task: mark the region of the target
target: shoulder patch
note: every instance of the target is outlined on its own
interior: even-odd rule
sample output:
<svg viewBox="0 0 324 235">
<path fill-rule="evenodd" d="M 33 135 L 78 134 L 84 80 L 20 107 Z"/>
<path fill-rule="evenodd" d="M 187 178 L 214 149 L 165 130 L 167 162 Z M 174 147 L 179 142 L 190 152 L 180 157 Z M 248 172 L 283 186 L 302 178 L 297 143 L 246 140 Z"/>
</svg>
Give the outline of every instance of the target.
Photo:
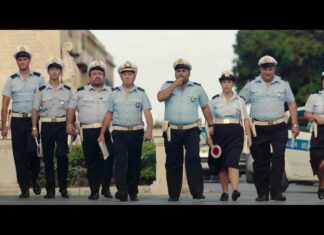
<svg viewBox="0 0 324 235">
<path fill-rule="evenodd" d="M 84 90 L 84 86 L 80 87 L 76 90 L 79 91 Z"/>
<path fill-rule="evenodd" d="M 116 91 L 120 90 L 119 87 L 115 87 L 114 89 L 112 86 L 112 91 Z"/>
<path fill-rule="evenodd" d="M 254 80 L 256 78 L 254 77 L 248 79 L 249 82 Z"/>
<path fill-rule="evenodd" d="M 199 83 L 194 82 L 195 85 L 201 86 L 201 84 Z"/>
<path fill-rule="evenodd" d="M 71 90 L 71 88 L 69 86 L 65 85 L 63 85 L 65 89 L 66 87 L 67 90 Z"/>
<path fill-rule="evenodd" d="M 37 72 L 33 72 L 33 75 L 40 77 L 41 75 L 41 74 Z"/>
<path fill-rule="evenodd" d="M 138 90 L 144 92 L 145 90 L 143 88 L 139 87 L 137 87 Z"/>
<path fill-rule="evenodd" d="M 10 76 L 13 80 L 14 79 L 19 76 L 17 75 L 19 74 L 14 73 L 16 74 L 14 74 Z"/>
<path fill-rule="evenodd" d="M 41 91 L 44 90 L 46 87 L 46 85 L 44 85 L 38 88 L 40 92 Z"/>
<path fill-rule="evenodd" d="M 216 99 L 214 98 L 221 96 L 218 94 L 214 96 L 213 95 L 212 99 Z"/>
<path fill-rule="evenodd" d="M 173 83 L 175 81 L 168 81 L 165 83 Z"/>
</svg>

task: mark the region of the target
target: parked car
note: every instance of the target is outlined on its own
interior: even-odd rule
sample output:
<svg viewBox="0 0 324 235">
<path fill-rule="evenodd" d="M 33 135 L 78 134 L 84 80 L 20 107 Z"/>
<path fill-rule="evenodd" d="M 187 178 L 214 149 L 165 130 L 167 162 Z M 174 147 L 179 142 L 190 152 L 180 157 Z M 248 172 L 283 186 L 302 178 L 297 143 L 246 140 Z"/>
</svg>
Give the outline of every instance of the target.
<svg viewBox="0 0 324 235">
<path fill-rule="evenodd" d="M 295 146 L 292 146 L 291 122 L 290 118 L 288 124 L 289 128 L 288 135 L 289 138 L 286 146 L 285 159 L 285 171 L 282 178 L 282 188 L 284 192 L 287 189 L 290 183 L 294 182 L 299 183 L 311 183 L 318 182 L 317 177 L 313 175 L 310 163 L 310 155 L 309 151 L 311 134 L 309 131 L 310 127 L 310 123 L 304 118 L 304 107 L 300 107 L 298 110 L 298 120 L 300 127 L 300 132 L 298 136 L 295 141 Z M 253 159 L 250 154 L 247 159 L 246 166 L 246 181 L 249 183 L 253 183 Z M 289 115 L 289 111 L 287 111 L 285 115 Z"/>
</svg>

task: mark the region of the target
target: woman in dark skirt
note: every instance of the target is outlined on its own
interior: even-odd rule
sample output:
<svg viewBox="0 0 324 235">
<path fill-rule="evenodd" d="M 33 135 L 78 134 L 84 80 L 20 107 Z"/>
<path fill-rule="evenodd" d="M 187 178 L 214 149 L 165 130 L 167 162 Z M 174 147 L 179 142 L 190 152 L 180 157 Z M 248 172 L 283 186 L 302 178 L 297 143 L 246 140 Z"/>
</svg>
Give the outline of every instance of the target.
<svg viewBox="0 0 324 235">
<path fill-rule="evenodd" d="M 217 145 L 221 146 L 221 154 L 219 158 L 212 157 L 210 148 L 208 162 L 211 173 L 218 174 L 221 184 L 223 192 L 220 199 L 222 201 L 227 201 L 229 197 L 228 190 L 228 184 L 230 181 L 232 188 L 232 200 L 235 201 L 240 197 L 240 192 L 238 191 L 239 177 L 239 161 L 243 146 L 244 134 L 241 121 L 243 116 L 245 128 L 249 137 L 249 143 L 251 146 L 251 134 L 244 100 L 235 93 L 232 90 L 234 86 L 235 78 L 231 72 L 224 72 L 219 80 L 222 88 L 222 93 L 219 94 L 213 97 L 209 104 L 209 105 L 214 117 L 213 128 L 211 138 L 207 138 L 208 146 Z"/>
<path fill-rule="evenodd" d="M 314 130 L 311 137 L 310 156 L 310 161 L 313 172 L 313 174 L 317 176 L 319 180 L 318 197 L 321 201 L 324 197 L 324 138 L 324 89 L 319 92 L 315 94 L 311 94 L 306 103 L 305 108 L 305 113 L 304 115 L 307 120 L 311 121 L 317 130 Z M 322 84 L 322 88 L 324 88 L 324 71 L 321 78 Z M 317 136 L 315 135 L 317 131 Z"/>
</svg>

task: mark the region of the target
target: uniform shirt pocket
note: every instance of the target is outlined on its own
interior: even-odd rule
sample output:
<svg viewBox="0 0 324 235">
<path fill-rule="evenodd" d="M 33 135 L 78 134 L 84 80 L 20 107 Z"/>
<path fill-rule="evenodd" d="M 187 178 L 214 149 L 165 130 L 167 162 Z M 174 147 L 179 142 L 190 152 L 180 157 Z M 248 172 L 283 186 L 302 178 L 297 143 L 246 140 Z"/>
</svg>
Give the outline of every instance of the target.
<svg viewBox="0 0 324 235">
<path fill-rule="evenodd" d="M 62 95 L 62 96 L 57 99 L 59 99 L 60 107 L 64 108 L 62 109 L 67 109 L 69 104 L 69 98 L 67 94 L 66 94 Z"/>
<path fill-rule="evenodd" d="M 51 107 L 52 106 L 53 94 L 44 94 L 42 100 L 42 102 L 41 106 L 43 107 L 41 107 L 43 111 L 49 110 Z"/>
<path fill-rule="evenodd" d="M 199 98 L 199 97 L 195 95 L 191 95 L 187 97 L 187 102 L 190 103 L 197 103 Z"/>
<path fill-rule="evenodd" d="M 272 96 L 273 94 L 276 98 L 277 97 L 281 100 L 285 100 L 285 92 L 284 88 L 280 88 L 282 89 L 277 89 L 272 92 Z"/>
<path fill-rule="evenodd" d="M 143 104 L 142 100 L 137 99 L 137 101 L 136 99 L 133 103 L 132 101 L 132 106 L 136 108 L 134 109 L 142 109 L 143 105 Z"/>
<path fill-rule="evenodd" d="M 315 103 L 314 106 L 314 113 L 319 114 L 324 114 L 324 105 L 321 103 Z"/>
</svg>

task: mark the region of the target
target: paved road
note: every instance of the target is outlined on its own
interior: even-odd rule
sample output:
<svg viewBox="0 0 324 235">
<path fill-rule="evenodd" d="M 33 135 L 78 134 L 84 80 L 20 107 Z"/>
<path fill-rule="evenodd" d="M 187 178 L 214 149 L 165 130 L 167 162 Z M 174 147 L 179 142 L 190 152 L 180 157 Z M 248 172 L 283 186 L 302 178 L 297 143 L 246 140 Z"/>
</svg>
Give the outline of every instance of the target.
<svg viewBox="0 0 324 235">
<path fill-rule="evenodd" d="M 88 193 L 89 193 L 88 189 L 84 189 L 82 192 L 78 189 L 70 189 L 72 197 L 68 199 L 62 199 L 59 195 L 54 199 L 44 199 L 43 196 L 45 192 L 44 189 L 41 196 L 35 196 L 32 192 L 30 198 L 26 199 L 18 199 L 17 194 L 5 195 L 0 195 L 0 205 L 324 205 L 324 200 L 320 201 L 317 197 L 317 185 L 310 186 L 291 184 L 285 194 L 288 200 L 284 202 L 273 201 L 265 202 L 255 202 L 256 192 L 253 184 L 247 184 L 243 179 L 240 185 L 241 196 L 238 201 L 234 202 L 230 200 L 227 202 L 220 202 L 219 199 L 221 193 L 219 183 L 205 183 L 205 190 L 206 200 L 193 200 L 189 194 L 182 194 L 179 202 L 167 202 L 168 197 L 164 195 L 162 196 L 150 195 L 146 193 L 139 195 L 140 199 L 138 202 L 121 202 L 116 199 L 109 199 L 101 197 L 96 201 L 91 201 L 87 199 Z M 112 187 L 112 192 L 116 192 L 116 189 Z"/>
</svg>

